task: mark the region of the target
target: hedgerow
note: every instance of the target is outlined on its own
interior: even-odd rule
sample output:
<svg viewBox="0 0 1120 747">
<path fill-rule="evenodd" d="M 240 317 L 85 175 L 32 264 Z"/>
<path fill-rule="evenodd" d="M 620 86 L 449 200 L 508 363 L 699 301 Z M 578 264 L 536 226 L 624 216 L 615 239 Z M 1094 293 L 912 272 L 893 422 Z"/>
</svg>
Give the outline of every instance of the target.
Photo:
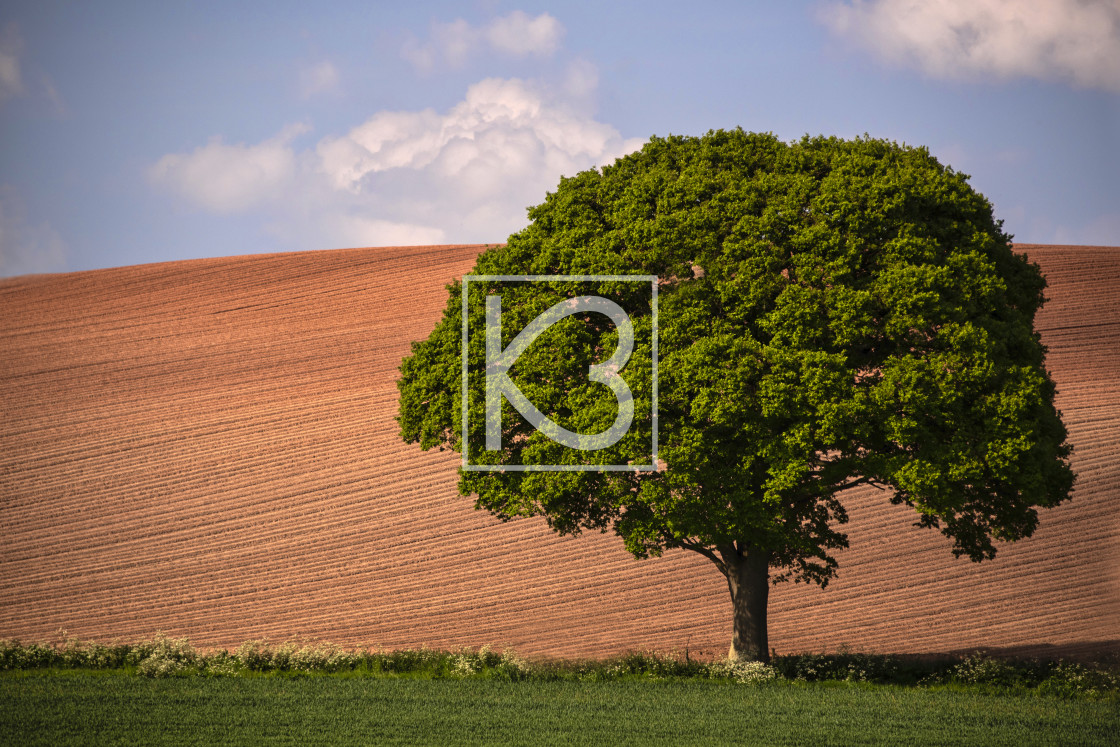
<svg viewBox="0 0 1120 747">
<path fill-rule="evenodd" d="M 60 634 L 53 642 L 26 644 L 13 640 L 0 640 L 0 671 L 47 669 L 123 670 L 143 677 L 224 676 L 290 676 L 335 675 L 464 679 L 615 681 L 625 679 L 706 679 L 746 685 L 778 683 L 838 682 L 909 685 L 921 687 L 967 687 L 1003 691 L 1028 691 L 1043 695 L 1120 699 L 1120 666 L 1114 661 L 1087 663 L 1054 660 L 998 658 L 981 652 L 965 656 L 915 657 L 852 653 L 772 655 L 771 663 L 720 660 L 705 663 L 685 656 L 637 652 L 605 659 L 525 659 L 509 649 L 498 652 L 488 647 L 450 651 L 423 648 L 398 650 L 348 649 L 329 643 L 271 643 L 261 640 L 248 641 L 233 650 L 198 651 L 186 638 L 173 638 L 158 632 L 152 639 L 136 643 L 98 643 Z"/>
</svg>

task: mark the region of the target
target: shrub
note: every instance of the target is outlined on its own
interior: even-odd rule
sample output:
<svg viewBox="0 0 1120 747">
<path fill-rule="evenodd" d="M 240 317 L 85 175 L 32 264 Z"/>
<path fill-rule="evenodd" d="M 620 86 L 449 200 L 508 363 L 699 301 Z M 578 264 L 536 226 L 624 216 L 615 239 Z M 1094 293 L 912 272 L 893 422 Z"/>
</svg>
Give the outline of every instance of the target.
<svg viewBox="0 0 1120 747">
<path fill-rule="evenodd" d="M 1076 663 L 1059 662 L 1055 663 L 1049 677 L 1039 685 L 1039 692 L 1067 696 L 1080 695 L 1095 696 L 1120 692 L 1120 671 L 1111 671 L 1097 667 L 1089 667 Z"/>
<path fill-rule="evenodd" d="M 895 682 L 908 679 L 917 682 L 918 676 L 913 675 L 913 670 L 922 666 L 916 662 L 907 662 L 888 655 L 874 655 L 842 652 L 835 654 L 801 654 L 772 657 L 772 664 L 787 679 L 802 681 L 816 681 L 835 680 L 865 682 Z"/>
<path fill-rule="evenodd" d="M 0 670 L 16 670 L 37 668 L 50 666 L 55 663 L 54 651 L 50 648 L 39 644 L 33 644 L 25 646 L 17 640 L 5 640 L 0 640 Z"/>
<path fill-rule="evenodd" d="M 184 674 L 196 664 L 198 654 L 186 638 L 169 638 L 160 631 L 152 641 L 136 646 L 131 653 L 143 652 L 147 653 L 137 666 L 138 675 L 151 677 L 163 677 Z"/>
<path fill-rule="evenodd" d="M 758 684 L 776 680 L 779 676 L 778 670 L 774 667 L 761 662 L 736 660 L 724 660 L 713 664 L 708 668 L 712 676 L 730 678 L 741 684 Z"/>
<path fill-rule="evenodd" d="M 967 658 L 953 669 L 953 676 L 960 681 L 969 684 L 987 684 L 1003 686 L 1010 686 L 1017 683 L 1019 679 L 1018 674 L 1013 666 L 1004 661 L 979 654 L 975 654 Z"/>
</svg>

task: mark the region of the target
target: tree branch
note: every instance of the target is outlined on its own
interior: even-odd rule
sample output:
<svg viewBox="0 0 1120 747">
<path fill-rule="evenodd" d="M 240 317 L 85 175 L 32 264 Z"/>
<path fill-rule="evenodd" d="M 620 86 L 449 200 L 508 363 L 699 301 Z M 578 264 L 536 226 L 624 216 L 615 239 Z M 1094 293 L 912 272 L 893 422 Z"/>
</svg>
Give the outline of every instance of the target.
<svg viewBox="0 0 1120 747">
<path fill-rule="evenodd" d="M 833 492 L 839 492 L 863 484 L 869 484 L 881 490 L 884 489 L 869 477 L 862 477 L 857 479 L 833 488 Z"/>
<path fill-rule="evenodd" d="M 707 558 L 717 566 L 721 572 L 726 572 L 724 563 L 714 551 L 700 544 L 688 542 L 680 542 L 679 546 L 697 553 Z"/>
</svg>

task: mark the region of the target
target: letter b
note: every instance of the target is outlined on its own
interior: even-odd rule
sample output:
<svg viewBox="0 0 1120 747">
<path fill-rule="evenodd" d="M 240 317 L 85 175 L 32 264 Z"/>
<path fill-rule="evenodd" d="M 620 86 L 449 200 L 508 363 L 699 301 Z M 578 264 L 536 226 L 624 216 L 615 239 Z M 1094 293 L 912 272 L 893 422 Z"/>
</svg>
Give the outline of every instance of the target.
<svg viewBox="0 0 1120 747">
<path fill-rule="evenodd" d="M 491 451 L 501 450 L 502 416 L 502 396 L 534 427 L 550 439 L 568 447 L 589 451 L 606 448 L 616 443 L 623 437 L 633 421 L 634 407 L 632 392 L 619 373 L 629 359 L 633 349 L 634 333 L 630 318 L 618 304 L 606 298 L 595 296 L 581 296 L 559 302 L 538 316 L 517 335 L 506 349 L 501 348 L 501 296 L 489 295 L 486 307 L 486 367 L 485 372 L 486 450 Z M 532 404 L 508 376 L 509 369 L 538 336 L 565 317 L 582 312 L 597 312 L 609 317 L 618 330 L 618 345 L 614 353 L 607 361 L 589 367 L 589 380 L 604 384 L 612 390 L 618 403 L 618 412 L 614 423 L 608 430 L 593 434 L 580 434 L 565 429 L 550 419 Z"/>
</svg>

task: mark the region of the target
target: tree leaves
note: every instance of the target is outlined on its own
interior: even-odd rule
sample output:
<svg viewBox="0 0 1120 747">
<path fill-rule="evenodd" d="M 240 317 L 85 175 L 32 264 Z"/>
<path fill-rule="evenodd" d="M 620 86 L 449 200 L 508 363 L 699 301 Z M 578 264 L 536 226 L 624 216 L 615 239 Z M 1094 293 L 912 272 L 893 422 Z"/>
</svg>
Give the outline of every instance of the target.
<svg viewBox="0 0 1120 747">
<path fill-rule="evenodd" d="M 659 276 L 659 455 L 669 468 L 657 473 L 461 473 L 460 490 L 498 516 L 545 515 L 557 532 L 612 528 L 638 557 L 678 546 L 703 552 L 731 543 L 768 552 L 779 577 L 825 584 L 837 571 L 831 551 L 846 546 L 842 490 L 868 481 L 887 488 L 892 501 L 914 506 L 918 525 L 938 528 L 953 541 L 953 552 L 978 560 L 995 554 L 994 540 L 1027 537 L 1037 524 L 1037 509 L 1066 501 L 1073 481 L 1065 429 L 1053 405 L 1054 389 L 1033 324 L 1046 283 L 1037 266 L 1014 252 L 987 200 L 925 150 L 874 139 L 807 138 L 787 145 L 771 135 L 733 130 L 692 137 L 652 138 L 641 151 L 565 180 L 529 213 L 531 225 L 479 257 L 476 274 L 649 274 Z M 424 447 L 459 448 L 460 303 L 458 285 L 451 285 L 443 321 L 401 366 L 401 436 Z M 588 433 L 613 417 L 615 401 L 572 383 L 612 333 L 573 319 L 523 366 L 532 400 Z M 519 426 L 521 456 L 563 458 L 554 443 Z M 634 355 L 649 360 L 649 319 L 639 309 L 635 326 L 645 330 Z M 646 422 L 620 448 L 636 458 Z M 636 366 L 631 377 L 647 398 L 650 384 Z M 482 378 L 474 377 L 469 386 L 481 393 Z"/>
</svg>

